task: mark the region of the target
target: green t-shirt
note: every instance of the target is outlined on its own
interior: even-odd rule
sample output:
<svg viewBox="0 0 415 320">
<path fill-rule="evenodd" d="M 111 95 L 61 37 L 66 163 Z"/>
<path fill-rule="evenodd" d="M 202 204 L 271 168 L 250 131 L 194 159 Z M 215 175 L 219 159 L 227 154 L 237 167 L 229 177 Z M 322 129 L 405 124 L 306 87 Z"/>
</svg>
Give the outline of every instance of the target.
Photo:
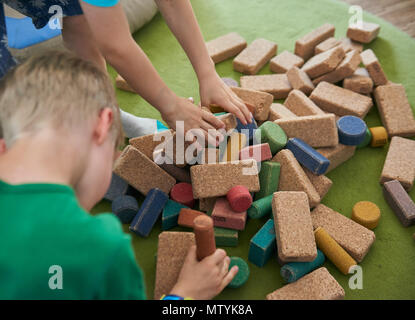
<svg viewBox="0 0 415 320">
<path fill-rule="evenodd" d="M 73 189 L 68 186 L 52 184 L 34 184 L 12 185 L 0 181 L 0 299 L 146 299 L 142 271 L 137 266 L 131 244 L 130 236 L 124 233 L 117 218 L 111 214 L 103 214 L 92 216 L 80 207 Z"/>
</svg>

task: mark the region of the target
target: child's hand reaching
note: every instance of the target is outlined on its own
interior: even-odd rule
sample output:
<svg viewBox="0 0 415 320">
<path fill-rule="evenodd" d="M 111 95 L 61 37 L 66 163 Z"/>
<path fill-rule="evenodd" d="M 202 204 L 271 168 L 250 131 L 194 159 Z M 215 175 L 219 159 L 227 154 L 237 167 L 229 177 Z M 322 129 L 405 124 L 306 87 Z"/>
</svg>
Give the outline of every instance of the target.
<svg viewBox="0 0 415 320">
<path fill-rule="evenodd" d="M 212 255 L 205 258 L 199 262 L 196 256 L 196 246 L 192 246 L 189 250 L 189 252 L 184 263 L 177 282 L 170 294 L 175 294 L 184 297 L 189 297 L 198 300 L 206 300 L 211 299 L 220 293 L 232 280 L 238 271 L 238 267 L 234 266 L 229 270 L 230 259 L 222 249 L 217 249 Z"/>
</svg>

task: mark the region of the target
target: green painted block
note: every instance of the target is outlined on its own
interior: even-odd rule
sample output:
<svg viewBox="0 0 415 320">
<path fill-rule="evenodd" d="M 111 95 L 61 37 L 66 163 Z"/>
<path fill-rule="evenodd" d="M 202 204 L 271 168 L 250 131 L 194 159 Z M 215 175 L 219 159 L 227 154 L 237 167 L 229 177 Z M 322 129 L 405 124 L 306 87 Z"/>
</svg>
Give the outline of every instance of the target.
<svg viewBox="0 0 415 320">
<path fill-rule="evenodd" d="M 261 143 L 268 143 L 270 147 L 271 151 L 273 155 L 283 148 L 284 148 L 287 143 L 287 136 L 282 128 L 277 124 L 271 121 L 266 121 L 256 130 L 255 135 L 255 139 L 257 142 L 261 141 Z"/>
<path fill-rule="evenodd" d="M 258 219 L 272 214 L 272 202 L 273 194 L 270 195 L 260 199 L 253 202 L 251 206 L 247 211 L 249 217 L 253 219 Z"/>
<path fill-rule="evenodd" d="M 169 199 L 166 204 L 163 210 L 162 215 L 162 230 L 167 230 L 172 228 L 178 225 L 178 223 L 177 223 L 180 210 L 183 208 L 188 208 L 188 207 Z"/>
<path fill-rule="evenodd" d="M 228 285 L 229 288 L 238 288 L 240 287 L 246 283 L 248 279 L 250 274 L 250 270 L 248 265 L 242 258 L 238 257 L 231 257 L 230 260 L 229 271 L 234 265 L 238 266 L 239 270 L 235 277 L 233 279 Z"/>
<path fill-rule="evenodd" d="M 260 190 L 255 195 L 255 200 L 257 200 L 272 194 L 278 190 L 279 179 L 280 173 L 280 167 L 281 169 L 280 163 L 272 161 L 266 161 L 261 164 L 261 169 L 259 173 L 260 186 Z"/>
<path fill-rule="evenodd" d="M 217 227 L 214 227 L 214 229 L 215 241 L 217 246 L 230 247 L 236 247 L 238 244 L 238 231 L 236 230 L 229 229 Z"/>
<path fill-rule="evenodd" d="M 366 130 L 366 132 L 365 137 L 363 141 L 356 147 L 358 148 L 363 148 L 369 145 L 372 139 L 372 134 L 368 127 Z"/>
<path fill-rule="evenodd" d="M 263 226 L 254 236 L 251 240 L 249 249 L 248 260 L 259 267 L 263 267 L 276 249 L 276 237 L 274 223 L 273 219 L 269 219 Z"/>
</svg>

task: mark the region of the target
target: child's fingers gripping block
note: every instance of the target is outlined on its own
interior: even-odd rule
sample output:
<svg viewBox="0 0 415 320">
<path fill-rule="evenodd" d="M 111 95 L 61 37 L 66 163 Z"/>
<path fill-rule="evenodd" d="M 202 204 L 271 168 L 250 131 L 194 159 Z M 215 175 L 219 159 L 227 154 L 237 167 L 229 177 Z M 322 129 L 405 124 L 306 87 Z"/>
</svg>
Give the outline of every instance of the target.
<svg viewBox="0 0 415 320">
<path fill-rule="evenodd" d="M 237 185 L 229 190 L 227 194 L 227 198 L 229 203 L 231 207 L 234 211 L 239 213 L 244 212 L 251 206 L 252 202 L 252 197 L 249 191 L 246 187 L 241 185 Z"/>
<path fill-rule="evenodd" d="M 339 118 L 336 123 L 338 129 L 339 143 L 346 145 L 356 146 L 363 142 L 365 138 L 367 127 L 365 122 L 359 118 L 354 116 L 346 116 Z"/>
<path fill-rule="evenodd" d="M 380 219 L 381 214 L 380 210 L 378 206 L 372 202 L 368 201 L 360 201 L 353 206 L 351 219 L 367 228 L 372 230 L 377 226 Z"/>
<path fill-rule="evenodd" d="M 182 208 L 180 211 L 178 219 L 178 224 L 185 227 L 192 228 L 194 227 L 194 221 L 197 217 L 202 215 L 206 215 L 206 214 L 200 211 L 190 209 L 186 208 Z"/>
<path fill-rule="evenodd" d="M 178 225 L 178 219 L 181 208 L 182 209 L 187 207 L 179 203 L 169 199 L 163 209 L 162 216 L 162 230 L 167 230 L 172 228 Z"/>
<path fill-rule="evenodd" d="M 253 202 L 251 206 L 247 211 L 248 215 L 251 219 L 258 219 L 266 216 L 272 214 L 272 200 L 273 194 L 271 194 L 267 196 Z"/>
<path fill-rule="evenodd" d="M 208 216 L 204 215 L 200 215 L 194 219 L 193 224 L 194 231 L 196 240 L 197 252 L 197 257 L 199 261 L 204 259 L 206 257 L 211 255 L 215 252 L 216 248 L 214 232 L 213 220 Z"/>
<path fill-rule="evenodd" d="M 134 197 L 127 195 L 122 195 L 116 198 L 115 198 L 113 202 L 112 203 L 112 212 L 119 218 L 122 223 L 130 223 L 135 216 L 138 212 L 139 208 L 137 201 Z"/>
<path fill-rule="evenodd" d="M 276 238 L 274 225 L 274 221 L 270 218 L 254 236 L 250 241 L 249 253 L 248 254 L 248 260 L 254 264 L 259 267 L 263 267 L 272 255 L 276 250 Z"/>
<path fill-rule="evenodd" d="M 228 285 L 229 288 L 238 288 L 245 284 L 249 278 L 250 272 L 249 266 L 248 265 L 242 258 L 238 257 L 231 257 L 230 259 L 229 270 L 234 266 L 238 266 L 238 272 L 232 280 Z"/>
<path fill-rule="evenodd" d="M 168 195 L 159 189 L 155 188 L 149 191 L 136 216 L 132 222 L 130 226 L 130 230 L 139 235 L 145 237 L 147 237 L 151 231 L 160 214 L 166 203 L 168 199 Z"/>
<path fill-rule="evenodd" d="M 280 272 L 281 276 L 286 282 L 291 283 L 296 281 L 305 275 L 322 266 L 325 260 L 324 254 L 319 250 L 317 250 L 317 257 L 313 261 L 309 262 L 290 262 L 281 267 Z"/>
<path fill-rule="evenodd" d="M 194 206 L 195 200 L 193 197 L 192 185 L 188 183 L 178 183 L 171 189 L 170 194 L 171 199 L 179 203 L 191 208 Z"/>
</svg>

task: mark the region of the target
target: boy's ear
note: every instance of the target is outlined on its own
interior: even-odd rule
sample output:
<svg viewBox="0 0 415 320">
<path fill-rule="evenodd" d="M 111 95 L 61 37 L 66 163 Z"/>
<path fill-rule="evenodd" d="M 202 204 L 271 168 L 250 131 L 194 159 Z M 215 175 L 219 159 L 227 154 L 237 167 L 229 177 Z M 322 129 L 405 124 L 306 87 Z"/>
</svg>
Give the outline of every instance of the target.
<svg viewBox="0 0 415 320">
<path fill-rule="evenodd" d="M 109 108 L 105 108 L 100 111 L 97 124 L 94 131 L 94 135 L 97 143 L 100 145 L 105 142 L 108 136 L 109 131 L 113 122 L 113 111 Z"/>
</svg>

